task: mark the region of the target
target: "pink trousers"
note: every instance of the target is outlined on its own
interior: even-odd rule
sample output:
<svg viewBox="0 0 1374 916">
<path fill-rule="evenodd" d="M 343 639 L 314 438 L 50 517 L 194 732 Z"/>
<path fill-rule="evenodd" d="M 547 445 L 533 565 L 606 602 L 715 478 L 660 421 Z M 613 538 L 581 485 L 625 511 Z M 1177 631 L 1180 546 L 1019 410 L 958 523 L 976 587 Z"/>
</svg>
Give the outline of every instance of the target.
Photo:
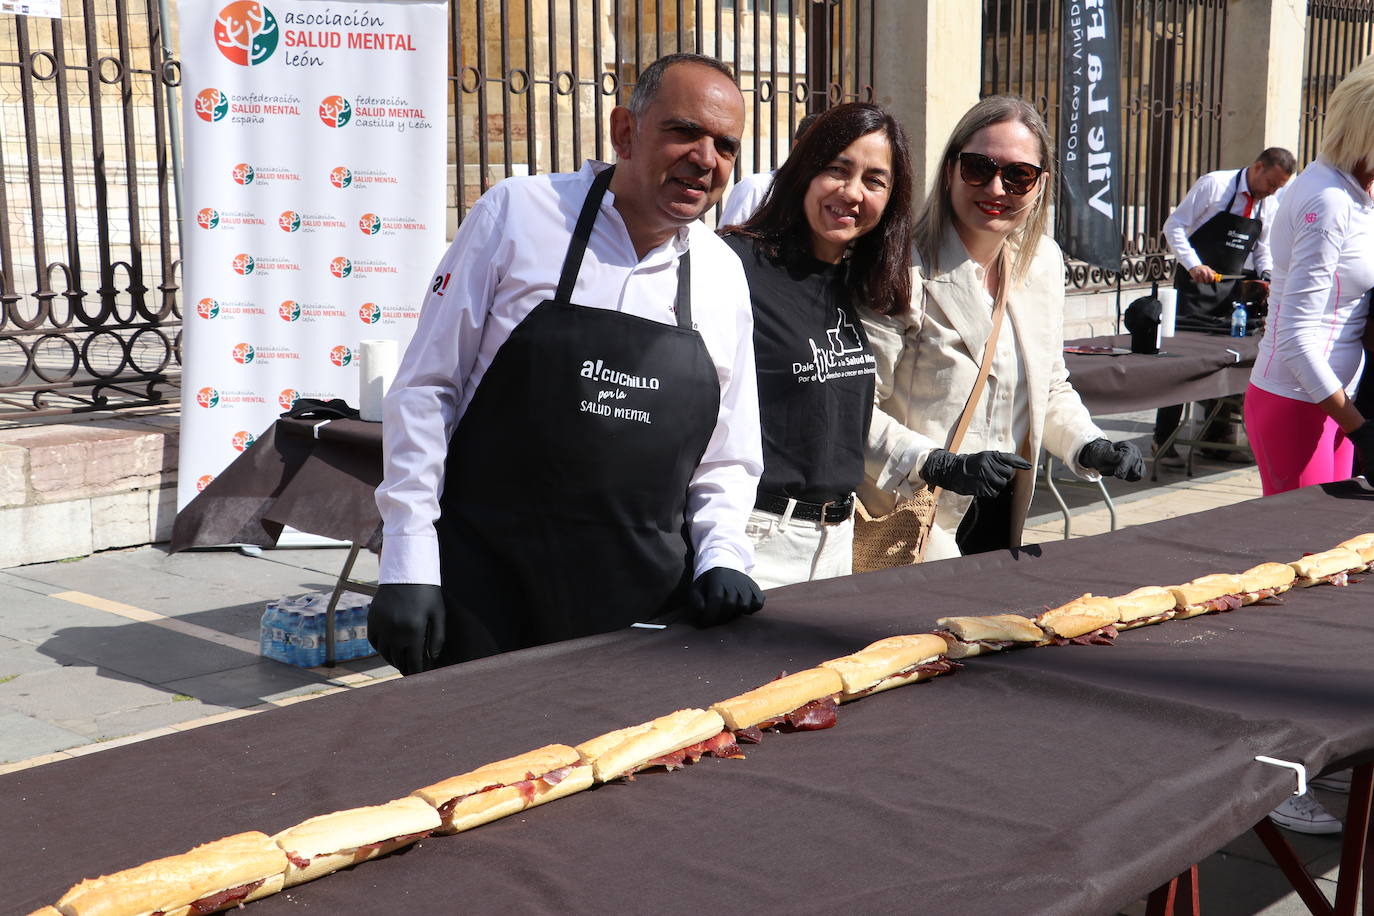
<svg viewBox="0 0 1374 916">
<path fill-rule="evenodd" d="M 1317 404 L 1273 394 L 1250 384 L 1244 399 L 1244 419 L 1246 431 L 1260 473 L 1263 493 L 1267 496 L 1306 486 L 1349 479 L 1353 470 L 1354 448 L 1336 423 Z"/>
</svg>

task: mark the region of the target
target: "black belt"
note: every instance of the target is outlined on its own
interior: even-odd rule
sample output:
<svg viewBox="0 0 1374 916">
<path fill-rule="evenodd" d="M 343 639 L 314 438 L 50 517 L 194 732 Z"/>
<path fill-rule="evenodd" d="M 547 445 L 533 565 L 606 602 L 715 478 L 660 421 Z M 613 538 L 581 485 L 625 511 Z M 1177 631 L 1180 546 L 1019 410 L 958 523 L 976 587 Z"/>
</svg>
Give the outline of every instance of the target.
<svg viewBox="0 0 1374 916">
<path fill-rule="evenodd" d="M 834 500 L 823 503 L 811 503 L 798 500 L 794 502 L 791 518 L 795 520 L 836 524 L 846 521 L 853 516 L 855 500 L 853 493 L 840 500 Z M 786 497 L 758 492 L 754 509 L 781 515 L 785 513 L 790 500 Z"/>
</svg>

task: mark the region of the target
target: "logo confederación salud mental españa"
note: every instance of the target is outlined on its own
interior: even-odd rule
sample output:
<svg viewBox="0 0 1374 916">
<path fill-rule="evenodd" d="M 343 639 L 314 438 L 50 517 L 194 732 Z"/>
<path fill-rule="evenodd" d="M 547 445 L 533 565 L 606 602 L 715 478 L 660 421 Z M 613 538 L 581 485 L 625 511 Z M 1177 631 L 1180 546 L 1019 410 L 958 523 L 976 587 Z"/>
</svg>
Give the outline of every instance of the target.
<svg viewBox="0 0 1374 916">
<path fill-rule="evenodd" d="M 285 232 L 295 232 L 300 228 L 301 222 L 301 218 L 298 212 L 291 210 L 286 210 L 281 213 L 278 219 L 278 224 L 280 229 Z"/>
<path fill-rule="evenodd" d="M 319 105 L 318 113 L 321 120 L 327 127 L 340 128 L 346 125 L 351 119 L 353 111 L 352 106 L 348 99 L 338 95 L 332 95 L 324 98 Z"/>
<path fill-rule="evenodd" d="M 204 408 L 210 408 L 214 407 L 219 403 L 220 397 L 219 391 L 213 387 L 205 387 L 198 390 L 195 397 L 197 405 Z"/>
<path fill-rule="evenodd" d="M 200 91 L 195 98 L 194 110 L 198 117 L 207 122 L 216 122 L 222 120 L 227 114 L 229 110 L 229 95 L 216 88 L 211 87 Z"/>
<path fill-rule="evenodd" d="M 283 320 L 289 322 L 293 322 L 299 319 L 301 315 L 301 308 L 298 302 L 291 300 L 284 300 L 279 306 L 278 311 L 279 317 Z"/>
<path fill-rule="evenodd" d="M 219 13 L 214 25 L 214 41 L 221 53 L 234 64 L 245 66 L 261 64 L 271 57 L 278 45 L 279 33 L 276 20 L 270 10 L 255 0 L 237 0 L 223 8 Z"/>
<path fill-rule="evenodd" d="M 380 306 L 375 303 L 367 302 L 360 307 L 359 316 L 362 321 L 367 324 L 375 324 L 381 320 L 382 314 L 382 310 Z"/>
</svg>

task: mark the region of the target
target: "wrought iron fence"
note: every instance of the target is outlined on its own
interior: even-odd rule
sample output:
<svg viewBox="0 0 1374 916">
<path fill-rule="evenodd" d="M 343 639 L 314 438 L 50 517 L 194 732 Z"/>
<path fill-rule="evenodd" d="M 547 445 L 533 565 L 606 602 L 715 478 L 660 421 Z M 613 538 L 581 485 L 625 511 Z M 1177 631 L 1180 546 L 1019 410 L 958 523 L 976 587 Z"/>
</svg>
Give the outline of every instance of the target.
<svg viewBox="0 0 1374 916">
<path fill-rule="evenodd" d="M 1173 260 L 1159 233 L 1170 209 L 1201 174 L 1219 167 L 1227 1 L 1223 0 L 1114 0 L 1123 36 L 1121 52 L 1124 182 L 1122 283 L 1136 286 L 1171 275 Z M 1053 137 L 1056 133 L 1061 69 L 1060 22 L 1064 0 L 983 0 L 982 94 L 1013 93 L 1029 99 L 1045 117 Z M 1082 290 L 1114 286 L 1117 275 L 1070 260 L 1066 280 L 1071 288 Z"/>
<path fill-rule="evenodd" d="M 450 200 L 455 221 L 493 182 L 512 175 L 575 169 L 587 156 L 606 160 L 610 155 L 607 133 L 609 109 L 626 101 L 639 72 L 660 55 L 682 51 L 710 54 L 733 65 L 748 105 L 746 142 L 735 168 L 740 175 L 776 167 L 786 156 L 796 124 L 806 114 L 843 101 L 873 98 L 873 8 L 877 0 L 549 0 L 546 4 L 514 0 L 453 0 L 450 7 L 451 35 L 450 91 L 455 135 Z"/>
<path fill-rule="evenodd" d="M 174 398 L 179 373 L 178 226 L 172 192 L 167 89 L 178 81 L 177 63 L 166 56 L 157 0 L 79 0 L 61 20 L 7 15 L 0 24 L 0 417 L 47 415 L 161 403 Z"/>
<path fill-rule="evenodd" d="M 1308 7 L 1302 95 L 1303 117 L 1298 155 L 1300 166 L 1309 163 L 1318 153 L 1327 102 L 1331 93 L 1343 77 L 1374 50 L 1374 0 L 1309 0 Z"/>
</svg>

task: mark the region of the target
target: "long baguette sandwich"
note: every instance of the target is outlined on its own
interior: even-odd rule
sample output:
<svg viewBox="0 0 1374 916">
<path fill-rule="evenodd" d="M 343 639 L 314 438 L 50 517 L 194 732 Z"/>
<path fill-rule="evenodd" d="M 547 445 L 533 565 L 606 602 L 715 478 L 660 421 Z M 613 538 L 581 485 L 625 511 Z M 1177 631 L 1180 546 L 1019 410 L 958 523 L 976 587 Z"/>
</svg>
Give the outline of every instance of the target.
<svg viewBox="0 0 1374 916">
<path fill-rule="evenodd" d="M 1145 586 L 1113 599 L 1116 603 L 1118 618 L 1115 625 L 1118 630 L 1125 630 L 1159 623 L 1170 619 L 1176 615 L 1176 604 L 1174 596 L 1167 588 L 1155 586 Z"/>
<path fill-rule="evenodd" d="M 1046 633 L 1041 644 L 1050 645 L 1111 645 L 1117 634 L 1116 626 L 1119 616 L 1116 603 L 1113 599 L 1088 594 L 1058 607 L 1046 611 L 1036 617 L 1036 624 Z"/>
<path fill-rule="evenodd" d="M 1021 615 L 1008 613 L 985 616 L 956 616 L 937 619 L 934 634 L 942 638 L 947 646 L 947 658 L 959 659 L 1007 649 L 1039 645 L 1045 637 L 1044 632 L 1030 619 Z"/>
<path fill-rule="evenodd" d="M 1242 591 L 1241 596 L 1243 606 L 1274 598 L 1290 590 L 1297 575 L 1290 564 L 1266 562 L 1251 568 L 1240 574 Z"/>
<path fill-rule="evenodd" d="M 433 807 L 417 797 L 406 797 L 380 805 L 355 808 L 313 817 L 276 834 L 273 839 L 285 853 L 289 862 L 285 880 L 286 888 L 309 881 L 346 867 L 386 855 L 430 835 L 440 827 L 440 817 Z"/>
<path fill-rule="evenodd" d="M 575 746 L 582 761 L 591 767 L 596 781 L 602 783 L 624 776 L 632 777 L 635 772 L 657 766 L 672 770 L 708 754 L 718 757 L 741 757 L 733 736 L 726 730 L 720 715 L 711 710 L 685 709 L 644 723 L 610 732 Z"/>
<path fill-rule="evenodd" d="M 834 670 L 840 677 L 844 688 L 839 701 L 843 703 L 871 694 L 907 684 L 925 680 L 954 670 L 959 664 L 945 659 L 947 647 L 943 639 L 930 634 L 891 636 L 875 642 L 854 654 L 822 662 L 820 667 Z"/>
<path fill-rule="evenodd" d="M 1245 587 L 1240 576 L 1232 574 L 1208 574 L 1169 589 L 1176 599 L 1177 619 L 1186 619 L 1208 613 L 1234 610 L 1242 606 Z"/>
<path fill-rule="evenodd" d="M 1366 565 L 1374 564 L 1374 533 L 1365 533 L 1353 537 L 1339 543 L 1336 547 L 1342 547 L 1355 551 Z"/>
<path fill-rule="evenodd" d="M 1311 554 L 1289 564 L 1296 573 L 1294 587 L 1308 587 L 1325 583 L 1341 586 L 1348 585 L 1348 574 L 1364 570 L 1366 566 L 1359 553 L 1347 547 L 1338 547 L 1324 552 Z"/>
<path fill-rule="evenodd" d="M 62 916 L 62 913 L 53 906 L 44 906 L 39 909 L 32 912 L 27 916 Z"/>
<path fill-rule="evenodd" d="M 720 715 L 726 727 L 742 740 L 756 743 L 761 740 L 763 729 L 782 728 L 795 731 L 831 728 L 836 722 L 835 710 L 839 696 L 845 691 L 840 674 L 830 668 L 818 667 L 781 677 L 756 689 L 712 705 L 711 709 Z"/>
<path fill-rule="evenodd" d="M 81 881 L 56 902 L 62 916 L 186 916 L 219 912 L 281 891 L 288 864 L 286 854 L 265 834 L 252 830 L 198 846 L 185 853 L 156 860 L 110 875 Z"/>
<path fill-rule="evenodd" d="M 567 745 L 553 744 L 514 757 L 488 764 L 474 770 L 416 790 L 410 794 L 423 800 L 436 809 L 443 825 L 435 832 L 442 834 L 457 833 L 585 789 L 593 785 L 593 767 L 583 761 L 577 750 Z"/>
</svg>

